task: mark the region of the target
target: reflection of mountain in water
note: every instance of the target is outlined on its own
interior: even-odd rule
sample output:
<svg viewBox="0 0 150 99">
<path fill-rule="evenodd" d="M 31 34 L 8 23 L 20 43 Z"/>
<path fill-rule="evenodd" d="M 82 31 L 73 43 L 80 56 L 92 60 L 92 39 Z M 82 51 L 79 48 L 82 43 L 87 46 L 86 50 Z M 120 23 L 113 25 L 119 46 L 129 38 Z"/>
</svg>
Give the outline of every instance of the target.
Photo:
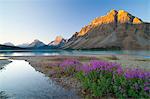
<svg viewBox="0 0 150 99">
<path fill-rule="evenodd" d="M 4 68 L 4 66 L 8 65 L 8 64 L 12 62 L 8 60 L 0 60 L 0 70 Z M 0 97 L 0 99 L 1 99 L 1 98 Z"/>
</svg>

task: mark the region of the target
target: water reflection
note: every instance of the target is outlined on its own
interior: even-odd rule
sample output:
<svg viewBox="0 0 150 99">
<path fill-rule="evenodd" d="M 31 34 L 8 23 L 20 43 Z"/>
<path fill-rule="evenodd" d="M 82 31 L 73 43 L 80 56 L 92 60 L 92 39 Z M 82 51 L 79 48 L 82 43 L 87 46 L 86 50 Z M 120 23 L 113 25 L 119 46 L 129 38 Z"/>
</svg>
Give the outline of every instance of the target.
<svg viewBox="0 0 150 99">
<path fill-rule="evenodd" d="M 8 60 L 0 60 L 0 70 L 4 68 L 4 67 L 10 63 L 12 62 Z"/>
<path fill-rule="evenodd" d="M 4 68 L 6 69 L 2 69 L 0 73 L 0 91 L 5 91 L 5 93 L 11 97 L 13 97 L 13 99 L 62 99 L 62 97 L 69 97 L 72 99 L 77 99 L 79 98 L 75 93 L 74 91 L 70 90 L 71 91 L 63 89 L 62 87 L 57 85 L 51 80 L 43 74 L 39 72 L 35 71 L 36 70 L 32 67 L 26 62 L 22 60 L 14 60 L 16 61 L 11 61 L 13 62 L 9 64 Z M 57 97 L 58 98 L 55 98 L 53 97 Z"/>
<path fill-rule="evenodd" d="M 26 51 L 28 50 L 13 51 L 15 50 L 12 51 L 12 50 L 7 51 L 9 50 L 0 50 L 0 56 L 41 56 L 56 55 L 99 55 L 103 54 L 112 55 L 121 55 L 119 54 L 128 55 L 133 55 L 145 57 L 150 57 L 150 51 L 144 51 L 146 50 L 140 51 L 131 51 L 127 50 L 113 51 L 107 51 L 91 50 L 38 50 L 34 51 L 30 50 Z"/>
</svg>

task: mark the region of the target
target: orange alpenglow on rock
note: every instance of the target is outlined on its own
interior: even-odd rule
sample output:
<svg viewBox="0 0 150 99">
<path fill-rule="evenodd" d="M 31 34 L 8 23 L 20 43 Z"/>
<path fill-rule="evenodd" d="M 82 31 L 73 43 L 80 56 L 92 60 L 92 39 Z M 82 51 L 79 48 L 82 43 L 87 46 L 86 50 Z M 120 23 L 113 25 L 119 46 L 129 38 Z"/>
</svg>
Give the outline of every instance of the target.
<svg viewBox="0 0 150 99">
<path fill-rule="evenodd" d="M 133 24 L 138 24 L 142 23 L 141 19 L 140 19 L 136 17 L 133 19 Z"/>
<path fill-rule="evenodd" d="M 57 36 L 54 41 L 51 42 L 47 45 L 49 45 L 52 46 L 50 45 L 54 46 L 58 45 L 62 42 L 66 42 L 65 41 L 62 36 Z"/>
<path fill-rule="evenodd" d="M 137 24 L 142 23 L 141 19 L 138 18 L 133 16 L 127 12 L 123 10 L 115 11 L 117 10 L 111 10 L 111 11 L 107 13 L 107 15 L 100 17 L 99 17 L 95 19 L 88 25 L 82 28 L 80 32 L 79 32 L 77 36 L 81 36 L 85 35 L 88 31 L 95 27 L 99 25 L 106 24 L 111 24 L 109 23 L 114 24 L 122 24 L 126 23 Z"/>
<path fill-rule="evenodd" d="M 78 35 L 79 36 L 83 36 L 85 34 L 92 28 L 102 24 L 107 24 L 116 22 L 116 16 L 118 12 L 116 10 L 112 10 L 108 13 L 107 14 L 106 16 L 99 17 L 95 19 L 88 25 L 82 28 Z"/>
<path fill-rule="evenodd" d="M 119 10 L 118 13 L 118 19 L 117 17 L 118 23 L 132 23 L 132 15 L 131 15 L 127 12 L 123 10 Z"/>
<path fill-rule="evenodd" d="M 91 25 L 98 26 L 96 25 L 105 24 L 112 23 L 116 22 L 116 16 L 118 12 L 116 10 L 112 10 L 108 13 L 107 14 L 106 16 L 99 17 L 95 19 L 91 22 Z"/>
<path fill-rule="evenodd" d="M 92 25 L 88 25 L 84 27 L 83 27 L 77 36 L 82 36 L 86 34 L 92 27 L 93 29 L 93 26 Z"/>
<path fill-rule="evenodd" d="M 111 11 L 107 13 L 107 15 L 94 19 L 91 23 L 86 26 L 82 28 L 80 32 L 76 32 L 65 44 L 62 48 L 65 49 L 93 49 L 112 50 L 112 49 L 116 50 L 120 49 L 118 50 L 150 50 L 150 38 L 149 34 L 150 28 L 150 23 L 144 22 L 138 18 L 123 10 L 115 11 L 117 10 L 111 10 Z"/>
<path fill-rule="evenodd" d="M 61 42 L 63 38 L 60 36 L 58 36 L 56 37 L 54 42 L 56 43 L 60 43 Z"/>
</svg>

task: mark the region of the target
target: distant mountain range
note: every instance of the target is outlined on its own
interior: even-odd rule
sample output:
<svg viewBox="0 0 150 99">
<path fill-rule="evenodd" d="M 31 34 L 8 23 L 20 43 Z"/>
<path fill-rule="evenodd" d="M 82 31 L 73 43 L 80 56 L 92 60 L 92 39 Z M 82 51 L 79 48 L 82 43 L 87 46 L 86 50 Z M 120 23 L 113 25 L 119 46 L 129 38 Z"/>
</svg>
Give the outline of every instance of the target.
<svg viewBox="0 0 150 99">
<path fill-rule="evenodd" d="M 7 42 L 2 45 L 11 46 L 15 46 L 15 45 L 9 42 Z"/>
<path fill-rule="evenodd" d="M 86 26 L 81 29 L 80 32 L 76 32 L 68 41 L 62 48 L 65 49 L 116 49 L 135 50 L 150 50 L 150 23 L 146 23 L 144 22 L 140 19 L 123 10 L 115 11 L 117 10 L 111 10 L 111 11 L 107 13 L 107 15 L 100 17 L 99 17 L 95 19 L 90 23 Z"/>
<path fill-rule="evenodd" d="M 25 43 L 17 45 L 19 47 L 23 48 L 27 48 L 29 45 L 29 43 Z"/>
<path fill-rule="evenodd" d="M 22 48 L 14 46 L 2 45 L 0 43 L 0 50 L 27 50 L 24 48 Z"/>
<path fill-rule="evenodd" d="M 5 43 L 4 45 L 0 45 L 0 50 L 7 49 L 54 49 L 99 49 L 106 50 L 104 49 L 113 50 L 111 49 L 117 50 L 115 49 L 124 50 L 150 50 L 150 23 L 143 22 L 140 18 L 136 17 L 129 13 L 123 10 L 115 11 L 117 10 L 112 10 L 109 12 L 104 16 L 99 17 L 95 18 L 92 22 L 85 26 L 79 31 L 81 32 L 76 32 L 72 37 L 67 40 L 61 37 L 62 36 L 57 36 L 54 41 L 50 42 L 49 44 L 45 44 L 42 42 L 38 40 L 34 40 L 33 42 L 29 44 L 27 43 L 16 46 L 15 46 L 11 43 Z"/>
<path fill-rule="evenodd" d="M 30 48 L 37 48 L 47 45 L 42 42 L 36 39 L 37 40 L 35 40 L 30 44 L 27 46 Z"/>
<path fill-rule="evenodd" d="M 16 49 L 21 50 L 21 49 L 25 50 L 29 50 L 44 49 L 57 49 L 61 47 L 65 44 L 66 40 L 60 36 L 57 36 L 54 41 L 53 41 L 46 45 L 46 43 L 45 45 L 42 41 L 35 39 L 37 40 L 35 40 L 31 43 L 25 43 L 15 46 L 14 44 L 10 43 L 11 42 L 5 43 L 0 45 L 0 50 L 12 50 L 10 49 L 14 50 L 18 50 Z"/>
</svg>

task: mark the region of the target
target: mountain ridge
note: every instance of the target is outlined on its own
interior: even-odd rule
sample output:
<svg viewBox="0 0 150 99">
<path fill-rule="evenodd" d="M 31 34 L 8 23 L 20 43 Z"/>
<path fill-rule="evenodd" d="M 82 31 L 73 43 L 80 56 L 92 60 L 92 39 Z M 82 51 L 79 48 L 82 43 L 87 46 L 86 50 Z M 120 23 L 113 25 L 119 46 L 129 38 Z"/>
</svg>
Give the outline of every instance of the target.
<svg viewBox="0 0 150 99">
<path fill-rule="evenodd" d="M 14 44 L 10 42 L 7 42 L 1 45 L 12 46 L 16 46 Z"/>
<path fill-rule="evenodd" d="M 0 50 L 27 50 L 25 48 L 21 48 L 16 46 L 12 46 L 4 45 L 0 44 Z"/>
<path fill-rule="evenodd" d="M 109 24 L 111 23 L 116 25 L 118 23 L 122 24 L 124 23 L 128 23 L 139 24 L 144 22 L 139 18 L 138 18 L 123 10 L 121 10 L 117 11 L 113 9 L 114 10 L 110 10 L 106 15 L 95 18 L 93 21 L 81 29 L 81 30 L 78 35 L 78 36 L 82 36 L 86 33 L 92 28 L 102 24 Z"/>
<path fill-rule="evenodd" d="M 37 39 L 36 38 L 33 42 L 28 45 L 28 48 L 36 48 L 41 47 L 47 45 L 45 44 L 41 41 Z"/>
<path fill-rule="evenodd" d="M 112 49 L 110 48 L 117 49 L 137 50 L 144 49 L 150 49 L 150 24 L 148 23 L 143 22 L 140 18 L 134 16 L 127 12 L 123 10 L 115 11 L 117 10 L 112 10 L 109 12 L 104 16 L 96 18 L 87 25 L 80 30 L 80 32 L 76 32 L 68 41 L 62 48 L 65 49 Z"/>
<path fill-rule="evenodd" d="M 72 36 L 72 37 L 67 40 L 63 38 L 60 36 L 58 36 L 52 41 L 48 44 L 45 44 L 39 40 L 35 39 L 32 43 L 28 44 L 23 44 L 24 48 L 23 46 L 22 48 L 32 49 L 30 50 L 39 49 L 111 49 L 133 50 L 150 50 L 150 23 L 143 22 L 141 19 L 135 16 L 134 16 L 126 11 L 122 10 L 117 10 L 119 11 L 112 9 L 114 10 L 110 10 L 106 15 L 98 17 L 93 20 L 87 25 L 82 28 L 81 29 L 79 32 L 75 32 Z M 3 48 L 7 48 L 11 49 L 11 47 L 17 49 L 17 48 L 20 49 L 22 45 L 20 46 L 9 46 L 1 45 L 1 49 Z"/>
</svg>

